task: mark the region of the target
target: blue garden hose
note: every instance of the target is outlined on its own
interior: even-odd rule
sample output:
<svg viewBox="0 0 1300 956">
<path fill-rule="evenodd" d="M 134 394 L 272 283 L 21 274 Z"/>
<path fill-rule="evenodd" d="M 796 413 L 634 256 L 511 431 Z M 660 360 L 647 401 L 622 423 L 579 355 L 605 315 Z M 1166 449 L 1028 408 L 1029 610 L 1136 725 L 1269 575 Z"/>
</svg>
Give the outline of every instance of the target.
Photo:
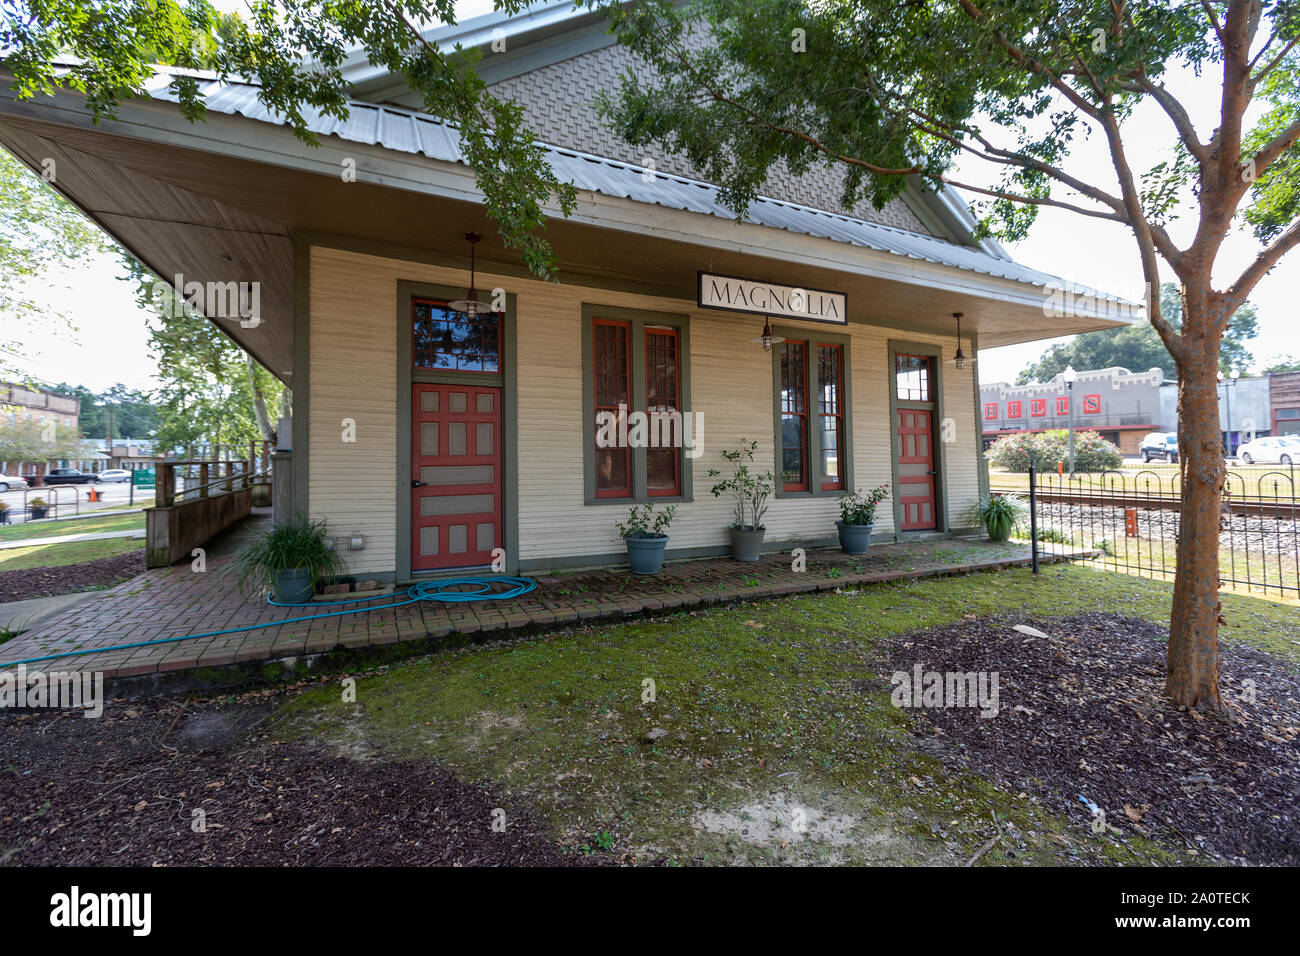
<svg viewBox="0 0 1300 956">
<path fill-rule="evenodd" d="M 388 604 L 367 606 L 177 637 L 71 651 L 16 661 L 0 663 L 1 668 L 111 651 L 152 646 L 250 631 L 358 613 L 399 608 L 423 601 L 450 603 L 469 603 L 474 601 L 514 599 L 535 590 L 537 583 L 530 578 L 493 575 L 486 576 L 451 578 L 419 582 L 411 586 L 405 591 L 362 598 L 288 604 L 277 602 L 268 594 L 267 603 L 276 607 L 309 607 L 363 604 L 386 598 L 404 598 Z"/>
</svg>

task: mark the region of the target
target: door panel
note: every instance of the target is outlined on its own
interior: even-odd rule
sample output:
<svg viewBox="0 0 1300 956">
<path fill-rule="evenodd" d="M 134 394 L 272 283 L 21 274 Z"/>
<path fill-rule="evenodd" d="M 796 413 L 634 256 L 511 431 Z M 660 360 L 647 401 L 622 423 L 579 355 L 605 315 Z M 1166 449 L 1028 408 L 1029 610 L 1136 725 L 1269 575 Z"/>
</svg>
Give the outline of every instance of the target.
<svg viewBox="0 0 1300 956">
<path fill-rule="evenodd" d="M 489 565 L 495 548 L 502 547 L 500 431 L 502 418 L 500 388 L 483 386 L 415 384 L 413 390 L 412 481 L 420 484 L 412 488 L 412 567 L 413 571 Z"/>
<path fill-rule="evenodd" d="M 898 408 L 897 413 L 898 482 L 898 497 L 902 513 L 900 530 L 925 530 L 937 528 L 935 492 L 935 469 L 933 439 L 933 414 L 930 410 L 915 408 Z"/>
</svg>

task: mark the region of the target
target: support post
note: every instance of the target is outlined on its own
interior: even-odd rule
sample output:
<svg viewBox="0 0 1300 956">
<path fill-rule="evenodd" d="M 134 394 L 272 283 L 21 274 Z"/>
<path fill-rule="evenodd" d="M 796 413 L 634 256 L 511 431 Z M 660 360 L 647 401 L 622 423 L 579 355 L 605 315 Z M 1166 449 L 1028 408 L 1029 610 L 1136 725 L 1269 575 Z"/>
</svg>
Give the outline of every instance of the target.
<svg viewBox="0 0 1300 956">
<path fill-rule="evenodd" d="M 1032 573 L 1036 575 L 1039 573 L 1039 558 L 1037 528 L 1036 468 L 1035 463 L 1031 461 L 1029 471 L 1030 526 L 1031 538 L 1031 561 Z"/>
</svg>

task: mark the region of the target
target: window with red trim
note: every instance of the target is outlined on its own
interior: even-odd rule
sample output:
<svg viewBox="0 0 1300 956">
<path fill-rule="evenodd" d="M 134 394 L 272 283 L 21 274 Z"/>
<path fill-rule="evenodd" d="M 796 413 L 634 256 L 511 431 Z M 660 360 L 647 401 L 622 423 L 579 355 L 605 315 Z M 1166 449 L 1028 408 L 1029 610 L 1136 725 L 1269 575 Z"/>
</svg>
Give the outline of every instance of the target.
<svg viewBox="0 0 1300 956">
<path fill-rule="evenodd" d="M 1069 396 L 1060 396 L 1056 398 L 1056 414 L 1061 415 L 1065 415 L 1069 413 Z"/>
<path fill-rule="evenodd" d="M 1101 402 L 1099 394 L 1083 395 L 1082 414 L 1100 414 L 1101 410 Z"/>
<path fill-rule="evenodd" d="M 841 450 L 843 446 L 843 349 L 838 345 L 818 343 L 818 410 L 821 430 L 819 452 L 821 464 L 820 475 L 820 486 L 823 491 L 844 489 L 844 479 L 840 464 Z"/>
<path fill-rule="evenodd" d="M 1022 417 L 1023 413 L 1022 401 L 1009 401 L 1007 409 L 1007 417 L 1012 419 Z"/>
<path fill-rule="evenodd" d="M 784 491 L 808 491 L 807 464 L 808 439 L 806 363 L 807 343 L 787 341 L 779 346 L 781 350 L 781 482 Z"/>
<path fill-rule="evenodd" d="M 1046 399 L 1042 398 L 1031 399 L 1030 406 L 1030 413 L 1032 417 L 1045 417 L 1047 413 L 1047 404 Z"/>
<path fill-rule="evenodd" d="M 674 496 L 680 494 L 680 447 L 682 442 L 679 397 L 679 359 L 677 330 L 669 327 L 646 327 L 645 334 L 646 375 L 646 411 L 650 419 L 650 446 L 646 454 L 647 492 L 648 496 Z"/>
<path fill-rule="evenodd" d="M 998 418 L 998 403 L 984 403 L 984 418 L 987 420 L 992 420 Z"/>
<path fill-rule="evenodd" d="M 500 367 L 500 314 L 485 313 L 472 317 L 452 311 L 445 302 L 417 299 L 412 302 L 412 363 L 414 367 L 453 371 L 497 373 Z"/>
<path fill-rule="evenodd" d="M 626 414 L 631 398 L 630 328 L 628 323 L 597 319 L 594 323 L 593 363 L 594 377 L 594 408 L 596 415 L 596 435 L 600 433 L 601 413 Z M 630 450 L 626 447 L 602 447 L 598 441 L 595 450 L 595 496 L 600 497 L 630 497 L 632 492 Z"/>
</svg>

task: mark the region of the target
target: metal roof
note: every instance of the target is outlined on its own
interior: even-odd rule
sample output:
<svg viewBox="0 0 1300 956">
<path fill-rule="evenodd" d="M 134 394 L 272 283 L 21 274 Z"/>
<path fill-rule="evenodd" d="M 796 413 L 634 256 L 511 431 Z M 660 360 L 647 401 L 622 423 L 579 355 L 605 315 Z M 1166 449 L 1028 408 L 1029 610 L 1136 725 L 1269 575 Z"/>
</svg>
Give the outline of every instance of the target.
<svg viewBox="0 0 1300 956">
<path fill-rule="evenodd" d="M 848 216 L 760 196 L 748 209 L 743 221 L 1040 287 L 1049 285 L 1109 302 L 1128 304 L 1121 298 L 1028 267 L 973 247 Z M 720 203 L 715 185 L 545 143 L 539 143 L 548 153 L 550 162 L 560 180 L 571 181 L 581 190 L 732 220 L 741 218 Z M 303 112 L 311 132 L 446 162 L 465 163 L 456 128 L 429 114 L 354 100 L 348 102 L 349 116 L 341 120 L 305 106 Z M 200 92 L 207 109 L 271 124 L 285 125 L 284 117 L 267 109 L 258 97 L 259 87 L 248 82 L 222 82 L 200 75 Z M 168 72 L 160 72 L 148 89 L 153 98 L 176 102 Z"/>
</svg>

